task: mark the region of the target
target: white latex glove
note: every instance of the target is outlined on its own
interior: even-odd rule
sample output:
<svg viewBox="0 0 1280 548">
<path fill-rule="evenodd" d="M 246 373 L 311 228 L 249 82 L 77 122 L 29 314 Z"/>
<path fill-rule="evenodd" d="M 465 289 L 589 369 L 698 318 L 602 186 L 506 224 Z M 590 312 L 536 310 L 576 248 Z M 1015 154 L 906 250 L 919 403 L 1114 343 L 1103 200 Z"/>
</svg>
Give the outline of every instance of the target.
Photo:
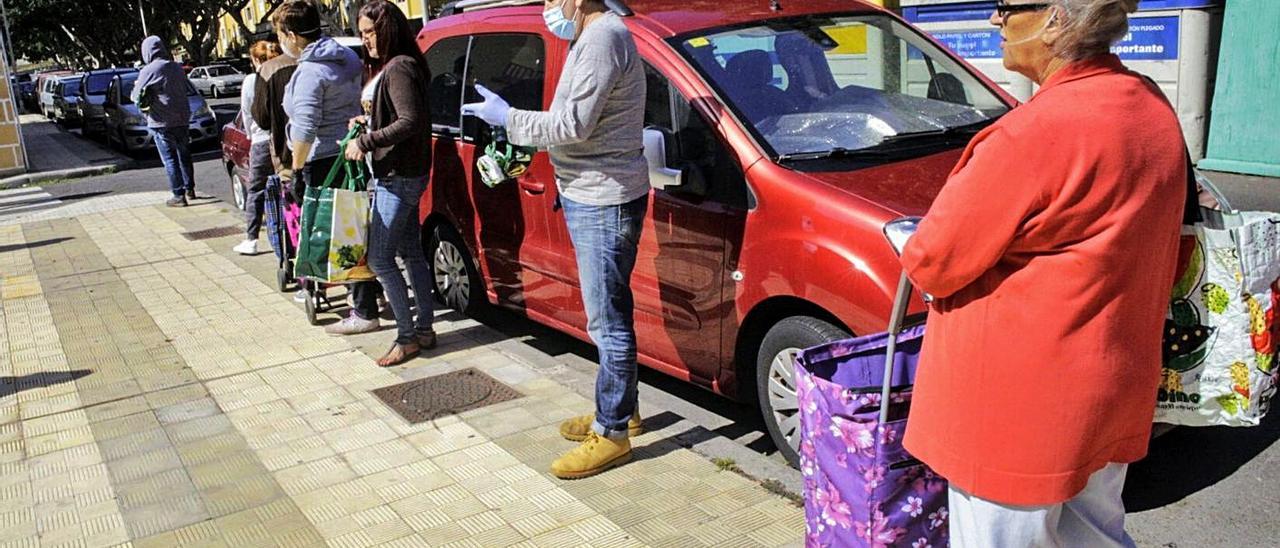
<svg viewBox="0 0 1280 548">
<path fill-rule="evenodd" d="M 460 109 L 464 116 L 475 116 L 492 126 L 506 126 L 510 107 L 506 101 L 495 93 L 479 84 L 475 84 L 475 89 L 484 98 L 484 102 L 464 104 Z"/>
</svg>

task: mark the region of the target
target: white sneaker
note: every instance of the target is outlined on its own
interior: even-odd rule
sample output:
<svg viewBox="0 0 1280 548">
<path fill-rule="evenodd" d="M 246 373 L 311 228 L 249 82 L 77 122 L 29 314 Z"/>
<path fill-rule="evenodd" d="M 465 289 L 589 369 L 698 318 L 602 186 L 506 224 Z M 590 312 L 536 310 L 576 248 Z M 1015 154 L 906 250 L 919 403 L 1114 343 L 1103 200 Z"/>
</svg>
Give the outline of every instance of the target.
<svg viewBox="0 0 1280 548">
<path fill-rule="evenodd" d="M 305 303 L 309 297 L 305 289 L 299 289 L 295 294 L 293 300 L 298 303 Z"/>
<path fill-rule="evenodd" d="M 233 248 L 233 251 L 242 255 L 253 255 L 257 254 L 257 239 L 253 240 L 244 240 Z"/>
</svg>

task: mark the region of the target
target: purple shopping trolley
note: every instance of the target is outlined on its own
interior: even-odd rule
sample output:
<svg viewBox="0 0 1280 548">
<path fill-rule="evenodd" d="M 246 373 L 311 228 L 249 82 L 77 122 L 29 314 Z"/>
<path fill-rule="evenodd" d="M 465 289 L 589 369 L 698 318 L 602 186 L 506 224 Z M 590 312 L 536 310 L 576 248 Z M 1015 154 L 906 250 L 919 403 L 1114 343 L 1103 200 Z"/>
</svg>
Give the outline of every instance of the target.
<svg viewBox="0 0 1280 548">
<path fill-rule="evenodd" d="M 923 324 L 903 328 L 907 305 L 913 290 L 905 274 L 900 279 L 888 332 L 830 343 L 802 351 L 795 369 L 800 415 L 800 460 L 805 490 L 806 546 L 940 548 L 948 544 L 947 483 L 902 447 L 920 348 L 925 328 Z"/>
</svg>

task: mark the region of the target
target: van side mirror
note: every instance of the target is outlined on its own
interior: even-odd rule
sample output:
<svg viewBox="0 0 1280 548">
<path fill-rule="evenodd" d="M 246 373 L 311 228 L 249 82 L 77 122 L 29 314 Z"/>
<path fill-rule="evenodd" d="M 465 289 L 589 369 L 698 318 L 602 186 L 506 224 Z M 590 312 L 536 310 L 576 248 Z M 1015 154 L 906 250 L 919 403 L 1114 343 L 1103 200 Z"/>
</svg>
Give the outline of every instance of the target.
<svg viewBox="0 0 1280 548">
<path fill-rule="evenodd" d="M 674 139 L 670 131 L 662 128 L 649 127 L 643 130 L 644 155 L 649 167 L 650 184 L 652 188 L 700 197 L 705 197 L 707 192 L 705 179 L 699 169 L 693 164 L 676 160 L 668 156 L 668 142 Z"/>
</svg>

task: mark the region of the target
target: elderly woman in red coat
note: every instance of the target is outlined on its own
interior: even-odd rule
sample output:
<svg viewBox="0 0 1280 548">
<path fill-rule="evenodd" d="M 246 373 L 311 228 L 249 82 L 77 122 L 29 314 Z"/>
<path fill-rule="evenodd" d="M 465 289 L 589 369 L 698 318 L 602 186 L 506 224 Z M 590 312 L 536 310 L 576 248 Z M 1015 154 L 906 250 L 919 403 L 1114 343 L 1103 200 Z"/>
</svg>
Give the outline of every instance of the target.
<svg viewBox="0 0 1280 548">
<path fill-rule="evenodd" d="M 934 295 L 905 443 L 908 450 L 950 481 L 950 525 L 955 546 L 1128 546 L 1121 495 L 1127 463 L 1144 458 L 1151 430 L 1161 361 L 1161 332 L 1173 278 L 1186 186 L 1185 151 L 1178 120 L 1159 90 L 1109 53 L 1109 46 L 1127 32 L 1127 15 L 1136 9 L 1137 0 L 1001 0 L 990 21 L 1002 30 L 1005 66 L 1040 84 L 1036 95 L 975 137 L 902 255 L 906 271 L 919 289 Z"/>
</svg>

